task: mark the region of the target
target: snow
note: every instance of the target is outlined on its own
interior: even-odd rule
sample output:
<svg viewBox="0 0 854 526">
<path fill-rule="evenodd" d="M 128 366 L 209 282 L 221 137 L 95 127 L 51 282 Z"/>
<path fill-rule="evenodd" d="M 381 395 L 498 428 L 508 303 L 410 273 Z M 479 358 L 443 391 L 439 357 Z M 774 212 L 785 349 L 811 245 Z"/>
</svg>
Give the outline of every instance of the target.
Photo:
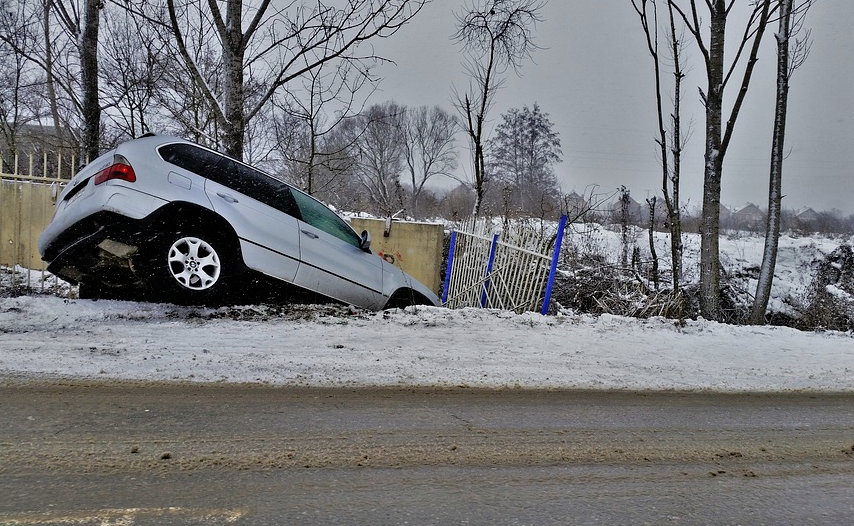
<svg viewBox="0 0 854 526">
<path fill-rule="evenodd" d="M 276 308 L 261 306 L 213 309 L 178 307 L 172 305 L 115 301 L 68 300 L 52 296 L 37 295 L 0 299 L 0 382 L 24 379 L 80 379 L 258 383 L 285 386 L 342 387 L 371 386 L 713 391 L 726 392 L 802 391 L 854 391 L 854 336 L 837 332 L 803 332 L 781 327 L 739 327 L 700 320 L 681 323 L 659 318 L 645 320 L 613 316 L 515 314 L 501 311 L 474 309 L 451 310 L 433 307 L 372 313 L 330 306 Z"/>
<path fill-rule="evenodd" d="M 418 308 L 375 313 L 338 306 L 247 306 L 216 309 L 180 307 L 166 304 L 68 299 L 67 284 L 20 268 L 8 275 L 38 292 L 59 291 L 57 295 L 38 294 L 0 298 L 0 384 L 25 379 L 59 379 L 258 383 L 285 386 L 344 387 L 373 386 L 706 391 L 733 392 L 795 391 L 854 391 L 854 334 L 830 331 L 804 332 L 782 327 L 733 326 L 702 320 L 637 319 L 607 315 L 595 317 L 565 311 L 556 317 L 477 309 Z M 812 281 L 818 261 L 851 238 L 781 236 L 770 308 L 778 312 L 795 312 Z M 762 262 L 763 236 L 734 232 L 721 237 L 721 259 L 731 275 L 744 274 L 742 289 L 755 290 L 751 270 Z M 565 246 L 584 253 L 598 253 L 615 262 L 619 256 L 620 233 L 600 226 L 568 229 Z M 686 280 L 695 281 L 700 237 L 694 233 L 684 238 Z M 648 256 L 646 232 L 634 231 L 634 243 Z M 665 235 L 655 235 L 658 254 L 667 254 L 669 242 Z"/>
</svg>

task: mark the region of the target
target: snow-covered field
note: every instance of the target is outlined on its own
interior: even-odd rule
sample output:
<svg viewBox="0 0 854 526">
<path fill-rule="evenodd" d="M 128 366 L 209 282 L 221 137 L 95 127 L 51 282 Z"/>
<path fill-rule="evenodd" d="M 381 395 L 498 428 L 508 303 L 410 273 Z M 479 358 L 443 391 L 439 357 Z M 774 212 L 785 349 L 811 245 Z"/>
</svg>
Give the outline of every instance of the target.
<svg viewBox="0 0 854 526">
<path fill-rule="evenodd" d="M 77 300 L 45 295 L 0 297 L 0 382 L 32 378 L 116 379 L 201 382 L 248 382 L 292 386 L 415 386 L 513 388 L 750 391 L 854 391 L 854 334 L 835 332 L 803 332 L 781 327 L 739 327 L 700 320 L 681 323 L 659 318 L 643 320 L 606 315 L 595 317 L 570 313 L 552 316 L 469 309 L 424 308 L 373 313 L 332 306 L 252 307 L 208 309 L 133 302 Z M 840 242 L 790 237 L 781 251 L 775 297 L 802 295 L 815 259 L 835 249 Z M 756 253 L 761 254 L 761 240 L 730 239 L 738 250 L 728 252 L 729 260 L 742 260 L 745 267 L 756 264 Z"/>
</svg>

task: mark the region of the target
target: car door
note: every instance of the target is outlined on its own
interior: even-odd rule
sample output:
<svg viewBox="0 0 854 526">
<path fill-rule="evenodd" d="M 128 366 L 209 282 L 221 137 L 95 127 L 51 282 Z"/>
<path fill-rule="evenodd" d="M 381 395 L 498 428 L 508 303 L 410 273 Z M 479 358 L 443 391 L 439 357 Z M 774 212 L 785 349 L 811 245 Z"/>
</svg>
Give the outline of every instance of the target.
<svg viewBox="0 0 854 526">
<path fill-rule="evenodd" d="M 232 225 L 240 239 L 245 264 L 250 268 L 290 282 L 294 281 L 299 266 L 300 252 L 299 224 L 296 216 L 298 212 L 289 188 L 286 184 L 252 168 L 222 156 L 220 161 L 207 175 L 205 190 L 215 211 L 222 216 Z"/>
<path fill-rule="evenodd" d="M 360 238 L 346 222 L 326 206 L 298 190 L 292 189 L 293 196 L 302 216 L 299 225 L 301 262 L 295 282 L 299 285 L 343 301 L 367 308 L 381 308 L 385 301 L 383 290 L 383 270 L 381 258 L 371 252 L 360 249 Z"/>
</svg>

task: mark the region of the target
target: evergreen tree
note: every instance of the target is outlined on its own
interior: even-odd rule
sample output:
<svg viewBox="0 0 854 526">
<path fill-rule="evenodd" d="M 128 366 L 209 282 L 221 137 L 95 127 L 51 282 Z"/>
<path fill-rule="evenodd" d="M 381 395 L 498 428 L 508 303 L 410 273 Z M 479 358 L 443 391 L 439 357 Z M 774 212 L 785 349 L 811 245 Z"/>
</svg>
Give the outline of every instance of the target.
<svg viewBox="0 0 854 526">
<path fill-rule="evenodd" d="M 531 108 L 524 106 L 521 110 L 514 108 L 502 115 L 502 122 L 497 128 L 494 136 L 488 143 L 489 167 L 511 200 L 510 205 L 521 212 L 542 217 L 550 214 L 559 207 L 557 202 L 560 194 L 559 187 L 554 171 L 554 165 L 560 162 L 562 154 L 560 140 L 547 114 L 542 112 L 536 102 Z"/>
</svg>

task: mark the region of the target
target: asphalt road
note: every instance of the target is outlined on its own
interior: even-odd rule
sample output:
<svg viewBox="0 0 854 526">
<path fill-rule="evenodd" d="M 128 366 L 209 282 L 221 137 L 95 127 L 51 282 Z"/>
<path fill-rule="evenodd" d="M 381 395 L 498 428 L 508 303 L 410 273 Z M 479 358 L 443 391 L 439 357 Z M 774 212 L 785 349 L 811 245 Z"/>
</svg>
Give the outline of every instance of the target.
<svg viewBox="0 0 854 526">
<path fill-rule="evenodd" d="M 0 387 L 0 525 L 334 524 L 852 524 L 854 515 L 854 396 L 825 394 L 737 395 L 667 393 L 364 389 L 293 389 L 256 386 L 169 384 L 41 383 L 6 381 Z"/>
</svg>

